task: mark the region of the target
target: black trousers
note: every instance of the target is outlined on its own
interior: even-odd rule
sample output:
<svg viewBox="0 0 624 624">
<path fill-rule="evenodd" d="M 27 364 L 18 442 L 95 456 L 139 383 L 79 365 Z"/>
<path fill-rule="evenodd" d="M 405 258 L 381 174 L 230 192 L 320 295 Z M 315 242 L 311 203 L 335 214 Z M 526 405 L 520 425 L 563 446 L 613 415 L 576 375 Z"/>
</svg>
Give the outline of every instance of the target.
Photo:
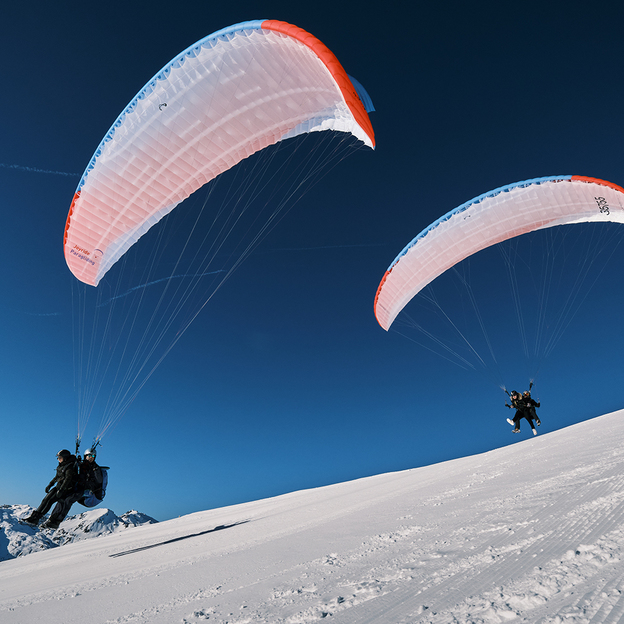
<svg viewBox="0 0 624 624">
<path fill-rule="evenodd" d="M 534 423 L 530 415 L 525 412 L 522 412 L 518 410 L 515 415 L 513 419 L 516 429 L 520 429 L 520 421 L 522 418 L 526 419 L 529 423 L 532 429 L 536 429 Z"/>
<path fill-rule="evenodd" d="M 73 504 L 83 497 L 85 491 L 81 490 L 79 491 L 68 495 L 58 500 L 49 518 L 53 523 L 59 523 L 63 521 L 69 512 Z"/>
<path fill-rule="evenodd" d="M 35 512 L 40 518 L 47 513 L 51 509 L 52 505 L 62 499 L 68 493 L 64 493 L 59 496 L 59 493 L 56 488 L 53 488 L 43 499 L 38 507 Z"/>
</svg>

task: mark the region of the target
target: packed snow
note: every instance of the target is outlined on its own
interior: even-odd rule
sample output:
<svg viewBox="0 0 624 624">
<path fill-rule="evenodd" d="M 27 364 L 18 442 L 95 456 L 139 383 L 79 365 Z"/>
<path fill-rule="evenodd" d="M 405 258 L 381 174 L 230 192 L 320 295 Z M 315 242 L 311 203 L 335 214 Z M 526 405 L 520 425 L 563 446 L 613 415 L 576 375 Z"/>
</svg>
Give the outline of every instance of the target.
<svg viewBox="0 0 624 624">
<path fill-rule="evenodd" d="M 304 624 L 324 620 L 343 624 L 384 623 L 596 623 L 619 622 L 624 616 L 624 410 L 479 455 L 199 513 L 155 524 L 144 518 L 92 539 L 75 539 L 77 516 L 66 520 L 65 535 L 75 536 L 68 543 L 29 554 L 14 547 L 17 530 L 32 541 L 34 530 L 9 520 L 28 514 L 30 507 L 14 505 L 2 509 L 5 532 L 0 534 L 0 552 L 9 553 L 9 540 L 16 555 L 0 563 L 0 620 L 3 624 L 142 623 Z"/>
</svg>

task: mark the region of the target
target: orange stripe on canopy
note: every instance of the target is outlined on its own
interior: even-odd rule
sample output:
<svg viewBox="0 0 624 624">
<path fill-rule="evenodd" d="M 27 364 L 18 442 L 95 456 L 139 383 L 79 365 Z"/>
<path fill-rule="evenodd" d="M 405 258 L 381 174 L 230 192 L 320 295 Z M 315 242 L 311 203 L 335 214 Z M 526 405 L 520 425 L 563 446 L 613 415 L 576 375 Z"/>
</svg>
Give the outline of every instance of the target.
<svg viewBox="0 0 624 624">
<path fill-rule="evenodd" d="M 346 72 L 336 57 L 319 39 L 306 31 L 294 25 L 278 20 L 266 20 L 262 22 L 262 29 L 280 32 L 298 40 L 311 49 L 324 63 L 334 78 L 340 89 L 346 102 L 356 121 L 370 138 L 375 147 L 375 139 L 371 121 L 357 92 Z"/>
</svg>

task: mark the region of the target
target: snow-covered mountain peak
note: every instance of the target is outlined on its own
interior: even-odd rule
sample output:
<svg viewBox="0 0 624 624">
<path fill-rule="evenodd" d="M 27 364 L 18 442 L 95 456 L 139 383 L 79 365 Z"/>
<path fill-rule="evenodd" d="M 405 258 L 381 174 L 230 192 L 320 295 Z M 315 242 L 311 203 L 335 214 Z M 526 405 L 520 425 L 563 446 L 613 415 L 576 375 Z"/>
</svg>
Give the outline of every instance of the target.
<svg viewBox="0 0 624 624">
<path fill-rule="evenodd" d="M 123 531 L 129 528 L 158 522 L 153 518 L 134 510 L 129 511 L 119 516 L 108 508 L 95 508 L 66 518 L 57 531 L 34 528 L 21 521 L 32 513 L 33 508 L 27 505 L 2 505 L 0 509 L 0 561 L 14 558 L 75 542 Z"/>
</svg>

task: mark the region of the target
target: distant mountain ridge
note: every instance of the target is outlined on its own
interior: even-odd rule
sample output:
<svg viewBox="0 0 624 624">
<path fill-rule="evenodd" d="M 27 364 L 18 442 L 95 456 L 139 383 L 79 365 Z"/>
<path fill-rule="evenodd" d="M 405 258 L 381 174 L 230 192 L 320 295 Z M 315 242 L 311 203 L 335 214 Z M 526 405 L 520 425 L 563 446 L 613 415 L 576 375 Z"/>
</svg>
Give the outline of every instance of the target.
<svg viewBox="0 0 624 624">
<path fill-rule="evenodd" d="M 135 510 L 127 511 L 118 517 L 112 510 L 105 508 L 90 509 L 82 513 L 66 518 L 57 531 L 38 529 L 20 521 L 29 516 L 34 509 L 28 505 L 1 505 L 0 510 L 0 562 L 7 560 L 74 542 L 90 539 L 144 525 L 159 522 L 151 517 Z"/>
</svg>

